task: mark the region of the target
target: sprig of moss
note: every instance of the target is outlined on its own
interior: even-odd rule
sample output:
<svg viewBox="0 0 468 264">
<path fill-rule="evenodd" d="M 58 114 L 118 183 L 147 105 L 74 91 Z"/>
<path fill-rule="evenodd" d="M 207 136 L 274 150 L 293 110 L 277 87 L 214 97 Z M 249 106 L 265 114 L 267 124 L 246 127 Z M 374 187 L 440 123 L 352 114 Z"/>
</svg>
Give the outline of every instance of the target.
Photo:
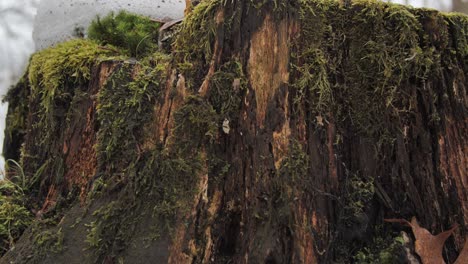
<svg viewBox="0 0 468 264">
<path fill-rule="evenodd" d="M 186 79 L 188 89 L 195 89 L 200 83 L 205 73 L 206 67 L 210 62 L 213 54 L 213 50 L 216 36 L 216 20 L 215 22 L 216 13 L 222 4 L 223 0 L 208 0 L 202 2 L 195 7 L 193 11 L 189 13 L 181 27 L 180 31 L 177 37 L 174 45 L 175 57 L 179 69 Z"/>
<path fill-rule="evenodd" d="M 12 247 L 16 241 L 27 227 L 32 223 L 33 217 L 30 211 L 25 207 L 26 198 L 25 194 L 21 187 L 8 180 L 2 180 L 0 183 L 0 254 L 2 254 Z"/>
<path fill-rule="evenodd" d="M 237 118 L 241 103 L 241 97 L 247 86 L 247 82 L 241 63 L 237 61 L 230 61 L 222 66 L 218 71 L 214 73 L 210 80 L 211 87 L 209 92 L 208 99 L 222 119 L 227 118 L 231 120 Z"/>
<path fill-rule="evenodd" d="M 191 96 L 186 99 L 186 103 L 174 114 L 175 125 L 174 134 L 178 141 L 178 145 L 183 149 L 188 151 L 192 148 L 197 148 L 204 142 L 214 141 L 219 130 L 219 118 L 212 105 L 200 96 Z"/>
<path fill-rule="evenodd" d="M 404 241 L 402 237 L 398 236 L 393 238 L 388 236 L 384 238 L 380 237 L 375 237 L 373 243 L 367 247 L 361 249 L 354 255 L 353 260 L 358 264 L 371 264 L 375 263 L 388 264 L 401 264 L 405 263 L 405 257 L 403 257 L 404 251 L 403 247 Z"/>
<path fill-rule="evenodd" d="M 152 52 L 156 51 L 160 23 L 153 21 L 146 17 L 122 11 L 116 15 L 111 13 L 103 18 L 97 17 L 91 24 L 88 30 L 88 34 L 89 38 L 97 41 L 102 44 L 106 45 L 108 44 L 122 48 L 132 57 L 142 57 Z"/>
</svg>

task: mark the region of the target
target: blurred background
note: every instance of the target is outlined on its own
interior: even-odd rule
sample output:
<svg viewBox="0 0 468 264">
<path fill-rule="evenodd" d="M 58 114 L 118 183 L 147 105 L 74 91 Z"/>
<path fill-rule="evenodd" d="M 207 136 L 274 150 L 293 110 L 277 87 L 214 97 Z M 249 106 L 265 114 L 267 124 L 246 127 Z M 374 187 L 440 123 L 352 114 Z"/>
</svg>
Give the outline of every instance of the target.
<svg viewBox="0 0 468 264">
<path fill-rule="evenodd" d="M 40 0 L 0 0 L 0 96 L 3 98 L 10 86 L 17 82 L 24 72 L 29 56 L 33 53 L 35 48 L 32 38 L 32 30 L 37 7 Z M 416 7 L 428 7 L 437 9 L 443 11 L 455 11 L 468 13 L 468 0 L 395 0 L 386 2 L 392 2 L 409 5 Z M 3 134 L 5 126 L 5 118 L 7 106 L 1 103 L 0 108 L 0 150 L 3 150 Z M 0 168 L 4 168 L 4 162 L 3 157 L 0 157 Z M 130 4 L 133 0 L 128 0 Z M 91 2 L 96 0 L 87 0 Z M 156 0 L 160 2 L 165 0 Z"/>
<path fill-rule="evenodd" d="M 17 82 L 23 73 L 30 55 L 34 50 L 34 44 L 32 38 L 32 28 L 37 6 L 39 0 L 0 0 L 0 98 L 3 99 L 10 86 Z M 7 105 L 2 103 L 0 105 L 0 152 L 3 148 L 3 143 L 5 123 L 5 118 L 7 110 Z M 4 161 L 3 156 L 0 156 L 0 171 L 3 171 L 4 165 Z"/>
</svg>

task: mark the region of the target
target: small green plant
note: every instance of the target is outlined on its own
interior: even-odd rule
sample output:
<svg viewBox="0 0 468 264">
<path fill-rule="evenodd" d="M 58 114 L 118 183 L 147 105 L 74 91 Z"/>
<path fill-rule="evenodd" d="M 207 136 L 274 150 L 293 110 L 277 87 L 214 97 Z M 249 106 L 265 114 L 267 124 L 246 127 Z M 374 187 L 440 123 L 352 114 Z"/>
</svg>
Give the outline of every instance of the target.
<svg viewBox="0 0 468 264">
<path fill-rule="evenodd" d="M 10 159 L 6 161 L 5 167 L 8 172 L 8 178 L 6 181 L 15 186 L 18 191 L 20 191 L 23 196 L 37 181 L 40 175 L 40 173 L 36 173 L 33 177 L 29 178 L 27 178 L 22 167 L 17 161 Z"/>
<path fill-rule="evenodd" d="M 87 232 L 86 240 L 85 241 L 89 246 L 90 247 L 97 247 L 99 246 L 102 239 L 99 238 L 98 223 L 95 221 L 94 221 L 89 224 L 86 224 L 86 227 L 88 227 Z"/>
<path fill-rule="evenodd" d="M 357 174 L 353 174 L 347 183 L 347 192 L 345 196 L 345 207 L 344 205 L 345 215 L 354 217 L 360 214 L 364 213 L 366 207 L 373 198 L 375 193 L 374 182 L 372 178 L 365 179 L 361 177 Z"/>
<path fill-rule="evenodd" d="M 373 247 L 366 247 L 357 252 L 353 258 L 355 263 L 362 264 L 369 264 L 376 263 L 387 264 L 391 264 L 406 263 L 400 256 L 399 251 L 401 252 L 404 241 L 400 235 L 392 239 L 390 238 L 384 239 L 380 237 L 376 237 L 373 242 Z"/>
<path fill-rule="evenodd" d="M 99 17 L 92 22 L 88 30 L 88 34 L 89 38 L 97 41 L 103 44 L 109 44 L 123 48 L 133 57 L 140 57 L 157 49 L 157 41 L 160 24 L 145 17 L 121 11 L 116 15 L 112 13 L 102 19 Z"/>
<path fill-rule="evenodd" d="M 30 211 L 25 207 L 26 200 L 26 196 L 25 194 L 29 185 L 21 166 L 14 161 L 8 159 L 7 163 L 13 163 L 14 170 L 10 173 L 11 177 L 10 179 L 7 178 L 0 181 L 0 254 L 2 254 L 14 246 L 15 242 L 27 227 L 32 223 L 33 217 Z"/>
<path fill-rule="evenodd" d="M 31 224 L 33 218 L 31 213 L 26 209 L 21 198 L 22 194 L 17 191 L 16 187 L 7 181 L 2 181 L 0 184 L 0 245 L 0 254 L 6 252 L 9 248 L 13 247 L 15 242 L 26 228 Z"/>
</svg>

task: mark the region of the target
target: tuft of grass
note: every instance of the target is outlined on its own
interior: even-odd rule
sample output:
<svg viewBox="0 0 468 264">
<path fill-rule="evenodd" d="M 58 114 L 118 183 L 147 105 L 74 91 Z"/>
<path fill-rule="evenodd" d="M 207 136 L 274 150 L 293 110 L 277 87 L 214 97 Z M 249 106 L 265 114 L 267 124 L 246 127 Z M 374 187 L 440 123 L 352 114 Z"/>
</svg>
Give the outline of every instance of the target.
<svg viewBox="0 0 468 264">
<path fill-rule="evenodd" d="M 142 16 L 122 11 L 116 15 L 111 13 L 103 18 L 97 17 L 91 24 L 88 30 L 88 37 L 100 43 L 105 45 L 109 44 L 115 46 L 120 47 L 126 51 L 131 57 L 142 57 L 149 53 L 154 52 L 157 48 L 158 33 L 159 31 L 160 23 L 153 21 L 149 18 Z"/>
<path fill-rule="evenodd" d="M 12 160 L 7 160 L 7 169 L 9 169 L 8 178 L 4 179 L 0 181 L 0 256 L 11 248 L 13 248 L 15 243 L 26 228 L 30 226 L 33 220 L 33 216 L 27 207 L 27 196 L 30 183 L 24 174 L 23 170 L 19 164 Z"/>
</svg>

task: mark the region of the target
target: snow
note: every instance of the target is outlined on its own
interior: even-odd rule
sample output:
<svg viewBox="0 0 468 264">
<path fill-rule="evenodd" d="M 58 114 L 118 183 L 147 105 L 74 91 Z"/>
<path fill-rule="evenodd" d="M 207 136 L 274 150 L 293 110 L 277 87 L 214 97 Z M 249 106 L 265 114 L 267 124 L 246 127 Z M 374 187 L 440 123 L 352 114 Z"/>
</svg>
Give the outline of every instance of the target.
<svg viewBox="0 0 468 264">
<path fill-rule="evenodd" d="M 10 86 L 17 82 L 23 73 L 30 55 L 34 49 L 34 43 L 32 37 L 32 27 L 34 16 L 36 12 L 37 0 L 0 0 L 0 40 L 2 40 L 0 43 L 0 96 L 3 97 L 7 92 Z M 3 143 L 6 113 L 8 108 L 7 104 L 0 104 L 0 152 L 3 148 Z M 2 171 L 4 166 L 4 159 L 0 155 L 0 171 Z"/>
<path fill-rule="evenodd" d="M 444 0 L 435 1 L 433 0 L 392 0 L 387 2 L 392 2 L 401 4 L 405 4 L 410 5 L 414 7 L 427 7 L 437 9 L 443 11 L 450 11 L 452 7 L 452 1 Z"/>
<path fill-rule="evenodd" d="M 64 41 L 71 39 L 76 28 L 87 29 L 92 20 L 99 16 L 104 16 L 112 12 L 117 13 L 121 10 L 125 10 L 130 12 L 148 16 L 157 20 L 168 21 L 175 19 L 184 18 L 185 0 L 140 0 L 136 1 L 122 0 L 42 0 L 39 6 L 35 22 L 33 33 L 33 37 L 37 51 Z"/>
</svg>

